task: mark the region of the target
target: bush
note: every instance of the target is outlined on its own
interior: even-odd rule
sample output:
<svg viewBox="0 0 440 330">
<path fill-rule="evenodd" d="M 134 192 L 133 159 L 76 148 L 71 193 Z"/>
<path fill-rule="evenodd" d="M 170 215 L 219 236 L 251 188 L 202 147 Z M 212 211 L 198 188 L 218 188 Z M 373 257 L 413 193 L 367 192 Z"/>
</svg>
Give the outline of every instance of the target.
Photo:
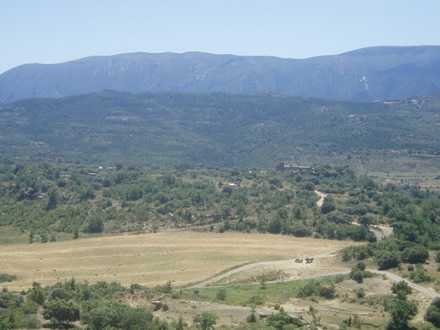
<svg viewBox="0 0 440 330">
<path fill-rule="evenodd" d="M 334 299 L 336 295 L 336 291 L 334 285 L 332 284 L 329 286 L 320 286 L 319 289 L 319 295 L 324 298 L 330 300 L 330 299 Z"/>
<path fill-rule="evenodd" d="M 354 280 L 358 283 L 363 283 L 363 280 L 364 276 L 363 271 L 355 271 L 353 272 L 352 272 L 350 276 Z"/>
<path fill-rule="evenodd" d="M 405 262 L 413 264 L 419 263 L 423 263 L 429 258 L 429 254 L 427 249 L 424 247 L 420 246 L 417 246 L 413 247 L 408 247 L 403 250 L 401 254 L 402 261 Z"/>
<path fill-rule="evenodd" d="M 156 290 L 164 293 L 171 293 L 172 291 L 172 285 L 171 281 L 168 281 L 166 284 L 158 286 L 156 286 Z"/>
<path fill-rule="evenodd" d="M 360 299 L 364 298 L 366 294 L 365 293 L 364 289 L 363 288 L 359 288 L 355 290 L 356 296 L 356 297 Z"/>
<path fill-rule="evenodd" d="M 427 276 L 426 271 L 423 266 L 419 264 L 419 266 L 418 264 L 414 273 L 413 271 L 410 275 L 410 277 L 415 283 L 428 282 L 432 280 L 432 279 L 428 274 Z"/>
<path fill-rule="evenodd" d="M 425 315 L 425 320 L 432 323 L 435 327 L 440 328 L 440 298 L 435 298 L 429 306 Z"/>
<path fill-rule="evenodd" d="M 249 323 L 255 323 L 257 322 L 257 318 L 255 314 L 255 310 L 253 308 L 251 314 L 246 317 L 246 321 Z"/>
<path fill-rule="evenodd" d="M 273 314 L 267 317 L 267 323 L 268 325 L 280 330 L 286 328 L 284 327 L 290 324 L 294 325 L 298 327 L 302 327 L 303 325 L 302 321 L 300 319 L 292 317 L 285 312 L 283 308 L 280 308 L 279 312 L 277 314 Z"/>
<path fill-rule="evenodd" d="M 297 224 L 299 225 L 295 225 L 292 231 L 292 232 L 295 237 L 305 237 L 310 235 L 311 234 L 309 229 L 305 226 L 301 224 Z"/>
<path fill-rule="evenodd" d="M 384 270 L 396 267 L 398 267 L 401 261 L 400 257 L 400 253 L 397 251 L 391 251 L 381 250 L 377 252 L 376 256 L 376 260 L 380 270 Z"/>
<path fill-rule="evenodd" d="M 327 299 L 333 299 L 336 295 L 336 291 L 334 285 L 335 284 L 332 284 L 328 286 L 323 286 L 318 282 L 314 280 L 310 280 L 302 286 L 298 288 L 297 294 L 297 297 L 302 298 L 313 296 L 318 296 L 323 297 Z"/>
<path fill-rule="evenodd" d="M 196 317 L 194 320 L 195 323 L 199 323 L 199 327 L 203 330 L 207 330 L 213 328 L 214 325 L 216 324 L 217 316 L 216 314 L 208 312 L 205 312 L 200 315 L 196 316 Z"/>
<path fill-rule="evenodd" d="M 221 290 L 217 291 L 216 296 L 217 299 L 223 301 L 226 299 L 227 295 L 226 290 L 224 289 L 219 289 Z"/>
<path fill-rule="evenodd" d="M 12 275 L 8 274 L 0 273 L 0 283 L 3 282 L 10 282 L 16 279 L 17 278 L 16 275 Z"/>
</svg>

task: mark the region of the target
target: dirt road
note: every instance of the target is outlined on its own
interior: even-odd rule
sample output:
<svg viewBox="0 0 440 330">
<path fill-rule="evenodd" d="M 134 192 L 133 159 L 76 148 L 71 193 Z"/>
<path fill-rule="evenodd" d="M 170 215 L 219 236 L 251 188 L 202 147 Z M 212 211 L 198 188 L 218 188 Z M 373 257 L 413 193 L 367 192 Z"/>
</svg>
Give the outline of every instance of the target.
<svg viewBox="0 0 440 330">
<path fill-rule="evenodd" d="M 290 264 L 295 263 L 295 259 L 290 259 L 292 260 L 271 261 L 254 263 L 245 265 L 232 270 L 208 280 L 198 283 L 190 288 L 200 288 L 212 285 L 213 284 L 222 280 L 238 273 L 246 271 L 254 268 L 268 266 L 273 266 L 271 267 L 277 266 L 281 267 L 287 265 L 285 264 Z M 327 257 L 336 254 L 339 250 L 331 250 L 311 257 L 316 259 Z M 285 280 L 289 282 L 289 279 Z"/>
<path fill-rule="evenodd" d="M 232 270 L 208 280 L 202 282 L 191 287 L 192 288 L 200 288 L 213 285 L 213 284 L 231 276 L 255 268 L 265 266 L 284 266 L 288 263 L 295 263 L 295 259 L 284 261 L 262 262 L 245 265 Z M 440 294 L 433 290 L 416 284 L 405 279 L 400 276 L 390 272 L 371 269 L 367 271 L 380 275 L 384 275 L 392 281 L 397 282 L 403 281 L 407 282 L 410 287 L 431 298 L 440 297 Z M 271 281 L 270 283 L 285 282 L 310 279 L 326 276 L 337 275 L 342 274 L 342 275 L 350 273 L 350 269 L 340 271 L 324 273 L 322 274 L 311 276 L 298 277 L 275 281 Z M 339 250 L 333 250 L 314 256 L 315 259 L 328 257 L 333 255 Z"/>
<path fill-rule="evenodd" d="M 419 291 L 419 292 L 432 298 L 440 297 L 440 294 L 433 290 L 434 289 L 429 289 L 416 284 L 405 279 L 400 276 L 386 271 L 374 270 L 369 270 L 370 272 L 381 275 L 384 275 L 394 282 L 398 282 L 403 281 L 407 282 L 409 286 L 415 290 Z"/>
<path fill-rule="evenodd" d="M 325 197 L 326 197 L 328 196 L 323 193 L 316 190 L 314 192 L 319 196 L 319 200 L 317 202 L 318 207 L 321 207 L 323 204 Z"/>
</svg>

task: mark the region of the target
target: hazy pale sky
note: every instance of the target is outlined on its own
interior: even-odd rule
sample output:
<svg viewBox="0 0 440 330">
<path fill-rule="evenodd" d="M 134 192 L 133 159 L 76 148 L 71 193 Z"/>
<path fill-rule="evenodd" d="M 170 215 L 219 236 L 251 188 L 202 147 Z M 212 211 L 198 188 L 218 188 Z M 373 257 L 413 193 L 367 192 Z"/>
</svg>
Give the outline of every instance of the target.
<svg viewBox="0 0 440 330">
<path fill-rule="evenodd" d="M 440 0 L 234 0 L 35 0 L 0 0 L 0 73 L 19 65 L 29 63 L 57 63 L 95 55 L 110 55 L 133 52 L 178 52 L 197 51 L 220 54 L 255 55 L 265 55 L 289 58 L 304 58 L 313 56 L 338 54 L 355 49 L 372 46 L 395 45 L 440 45 Z"/>
</svg>

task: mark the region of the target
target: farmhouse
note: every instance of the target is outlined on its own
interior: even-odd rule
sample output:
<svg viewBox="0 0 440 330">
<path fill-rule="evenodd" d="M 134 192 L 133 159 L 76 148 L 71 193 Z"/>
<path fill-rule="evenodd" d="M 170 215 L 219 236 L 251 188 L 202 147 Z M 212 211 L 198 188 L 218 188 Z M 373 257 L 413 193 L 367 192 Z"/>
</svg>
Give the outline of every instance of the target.
<svg viewBox="0 0 440 330">
<path fill-rule="evenodd" d="M 302 171 L 311 169 L 311 167 L 309 166 L 302 166 L 289 163 L 285 162 L 281 162 L 276 168 L 277 171 Z"/>
</svg>

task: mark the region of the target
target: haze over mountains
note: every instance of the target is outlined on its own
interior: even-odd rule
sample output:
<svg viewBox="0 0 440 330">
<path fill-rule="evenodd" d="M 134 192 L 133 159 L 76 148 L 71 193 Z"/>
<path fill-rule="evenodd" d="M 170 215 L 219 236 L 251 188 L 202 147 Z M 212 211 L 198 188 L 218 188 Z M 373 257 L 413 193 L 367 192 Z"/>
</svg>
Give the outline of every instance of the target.
<svg viewBox="0 0 440 330">
<path fill-rule="evenodd" d="M 136 93 L 169 91 L 174 92 L 205 93 L 216 92 L 240 94 L 251 94 L 263 92 L 324 98 L 368 101 L 406 98 L 440 93 L 440 46 L 416 46 L 412 47 L 374 47 L 357 50 L 334 56 L 322 56 L 299 60 L 270 57 L 220 55 L 192 52 L 182 54 L 166 53 L 157 54 L 135 53 L 110 56 L 95 56 L 58 64 L 27 64 L 12 69 L 0 75 L 0 103 L 7 103 L 29 98 L 60 97 L 101 91 L 107 89 Z"/>
</svg>

